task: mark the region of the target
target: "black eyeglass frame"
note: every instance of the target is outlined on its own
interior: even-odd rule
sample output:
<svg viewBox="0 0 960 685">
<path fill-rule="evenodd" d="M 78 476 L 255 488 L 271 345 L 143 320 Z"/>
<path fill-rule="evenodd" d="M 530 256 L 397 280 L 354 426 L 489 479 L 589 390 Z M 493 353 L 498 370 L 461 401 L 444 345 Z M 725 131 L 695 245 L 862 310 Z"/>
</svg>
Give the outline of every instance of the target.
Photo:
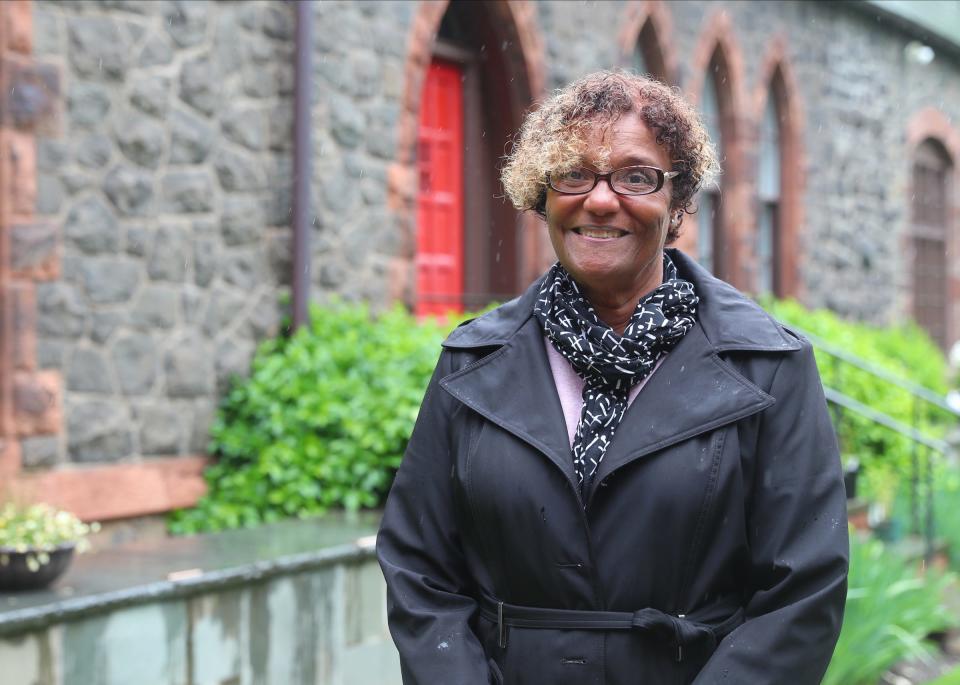
<svg viewBox="0 0 960 685">
<path fill-rule="evenodd" d="M 611 191 L 622 196 L 641 196 L 655 193 L 661 190 L 666 180 L 674 178 L 682 173 L 681 171 L 665 171 L 657 167 L 645 165 L 633 165 L 613 170 L 607 173 L 598 173 L 584 167 L 577 167 L 582 171 L 593 174 L 594 179 L 590 187 L 579 191 L 562 190 L 554 186 L 551 174 L 547 173 L 547 182 L 549 187 L 559 193 L 567 195 L 578 195 L 590 193 L 601 180 L 606 180 Z M 614 188 L 612 180 L 613 175 L 629 169 L 646 169 L 656 171 L 657 179 L 656 187 L 651 190 L 643 192 L 622 192 Z"/>
</svg>

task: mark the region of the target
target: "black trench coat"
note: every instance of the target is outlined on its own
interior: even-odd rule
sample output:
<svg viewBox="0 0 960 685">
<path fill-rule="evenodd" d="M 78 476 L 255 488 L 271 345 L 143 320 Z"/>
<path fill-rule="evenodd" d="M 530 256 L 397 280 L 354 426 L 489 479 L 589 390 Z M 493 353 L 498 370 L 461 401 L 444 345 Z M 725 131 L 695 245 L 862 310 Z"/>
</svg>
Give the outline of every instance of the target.
<svg viewBox="0 0 960 685">
<path fill-rule="evenodd" d="M 447 339 L 385 509 L 376 549 L 388 588 L 389 621 L 406 684 L 613 685 L 701 683 L 806 685 L 820 682 L 838 637 L 845 598 L 848 551 L 845 499 L 837 447 L 810 345 L 772 320 L 760 308 L 677 251 L 669 251 L 682 277 L 693 282 L 699 295 L 698 322 L 666 358 L 627 411 L 583 504 L 578 493 L 562 410 L 532 306 L 539 282 L 517 299 L 455 330 Z"/>
</svg>

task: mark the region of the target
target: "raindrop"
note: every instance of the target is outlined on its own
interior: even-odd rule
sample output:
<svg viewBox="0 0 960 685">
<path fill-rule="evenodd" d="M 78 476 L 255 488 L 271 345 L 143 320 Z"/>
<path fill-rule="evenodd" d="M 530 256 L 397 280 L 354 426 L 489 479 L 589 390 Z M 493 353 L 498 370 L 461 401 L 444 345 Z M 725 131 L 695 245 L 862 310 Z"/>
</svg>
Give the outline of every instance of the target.
<svg viewBox="0 0 960 685">
<path fill-rule="evenodd" d="M 506 51 L 509 46 L 510 46 L 510 42 L 508 40 L 504 40 L 501 45 L 501 51 Z"/>
<path fill-rule="evenodd" d="M 102 59 L 101 57 L 98 61 L 98 68 L 101 72 L 102 70 Z"/>
</svg>

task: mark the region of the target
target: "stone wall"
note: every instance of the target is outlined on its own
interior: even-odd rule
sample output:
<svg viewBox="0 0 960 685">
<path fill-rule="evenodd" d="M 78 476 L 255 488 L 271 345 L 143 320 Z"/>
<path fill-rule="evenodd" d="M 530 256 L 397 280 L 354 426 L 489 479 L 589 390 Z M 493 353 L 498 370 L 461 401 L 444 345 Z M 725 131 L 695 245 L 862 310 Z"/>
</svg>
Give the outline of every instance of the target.
<svg viewBox="0 0 960 685">
<path fill-rule="evenodd" d="M 289 263 L 294 8 L 286 2 L 158 2 L 33 0 L 33 48 L 36 59 L 59 69 L 60 125 L 36 133 L 36 216 L 61 239 L 59 275 L 36 286 L 36 370 L 62 379 L 62 431 L 23 441 L 22 459 L 27 468 L 202 453 L 215 401 L 231 373 L 245 372 L 256 341 L 277 331 Z M 798 171 L 797 294 L 808 303 L 881 323 L 903 317 L 909 310 L 909 251 L 903 249 L 910 214 L 908 121 L 923 108 L 936 108 L 947 121 L 960 122 L 960 57 L 943 49 L 927 67 L 904 59 L 909 35 L 854 7 L 810 2 L 547 2 L 509 3 L 497 23 L 515 23 L 511 40 L 490 48 L 521 51 L 520 60 L 549 89 L 590 71 L 621 64 L 630 47 L 629 26 L 642 27 L 637 18 L 653 14 L 678 84 L 696 96 L 713 43 L 721 39 L 732 55 L 738 137 L 727 153 L 739 171 L 728 193 L 745 282 L 750 280 L 757 131 L 771 60 L 780 55 L 792 75 L 792 103 L 798 114 L 799 151 L 788 162 Z M 417 92 L 444 5 L 412 2 L 331 0 L 314 4 L 313 92 L 312 265 L 314 300 L 336 295 L 370 300 L 377 307 L 398 299 L 411 302 L 415 245 Z M 691 217 L 686 240 L 691 243 L 697 220 Z"/>
<path fill-rule="evenodd" d="M 245 374 L 256 342 L 277 330 L 280 313 L 278 297 L 287 278 L 292 131 L 293 7 L 281 2 L 61 2 L 38 0 L 33 3 L 34 51 L 39 58 L 62 66 L 65 105 L 61 132 L 37 138 L 37 214 L 62 227 L 62 277 L 36 289 L 39 366 L 63 372 L 64 429 L 60 436 L 26 448 L 23 455 L 25 466 L 48 466 L 64 462 L 116 461 L 141 456 L 203 453 L 217 393 L 233 374 Z"/>
</svg>

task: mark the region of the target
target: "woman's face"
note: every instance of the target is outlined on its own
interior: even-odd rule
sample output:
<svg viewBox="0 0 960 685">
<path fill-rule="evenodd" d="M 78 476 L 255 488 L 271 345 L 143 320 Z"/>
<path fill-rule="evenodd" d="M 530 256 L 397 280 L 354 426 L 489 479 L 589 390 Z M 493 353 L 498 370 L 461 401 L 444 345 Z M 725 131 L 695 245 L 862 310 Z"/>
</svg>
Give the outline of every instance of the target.
<svg viewBox="0 0 960 685">
<path fill-rule="evenodd" d="M 625 294 L 640 296 L 659 285 L 661 275 L 662 251 L 669 226 L 672 189 L 669 179 L 656 193 L 638 196 L 624 196 L 614 193 L 606 180 L 601 180 L 589 193 L 577 195 L 561 194 L 548 187 L 546 201 L 546 217 L 551 241 L 559 261 L 577 282 L 586 288 L 588 295 Z M 589 154 L 582 164 L 595 171 L 604 172 L 632 165 L 654 166 L 669 172 L 672 168 L 667 148 L 656 143 L 656 136 L 635 113 L 629 112 L 610 125 L 595 129 L 587 138 L 588 149 L 598 150 L 605 145 L 610 149 L 609 168 L 598 168 Z"/>
</svg>

